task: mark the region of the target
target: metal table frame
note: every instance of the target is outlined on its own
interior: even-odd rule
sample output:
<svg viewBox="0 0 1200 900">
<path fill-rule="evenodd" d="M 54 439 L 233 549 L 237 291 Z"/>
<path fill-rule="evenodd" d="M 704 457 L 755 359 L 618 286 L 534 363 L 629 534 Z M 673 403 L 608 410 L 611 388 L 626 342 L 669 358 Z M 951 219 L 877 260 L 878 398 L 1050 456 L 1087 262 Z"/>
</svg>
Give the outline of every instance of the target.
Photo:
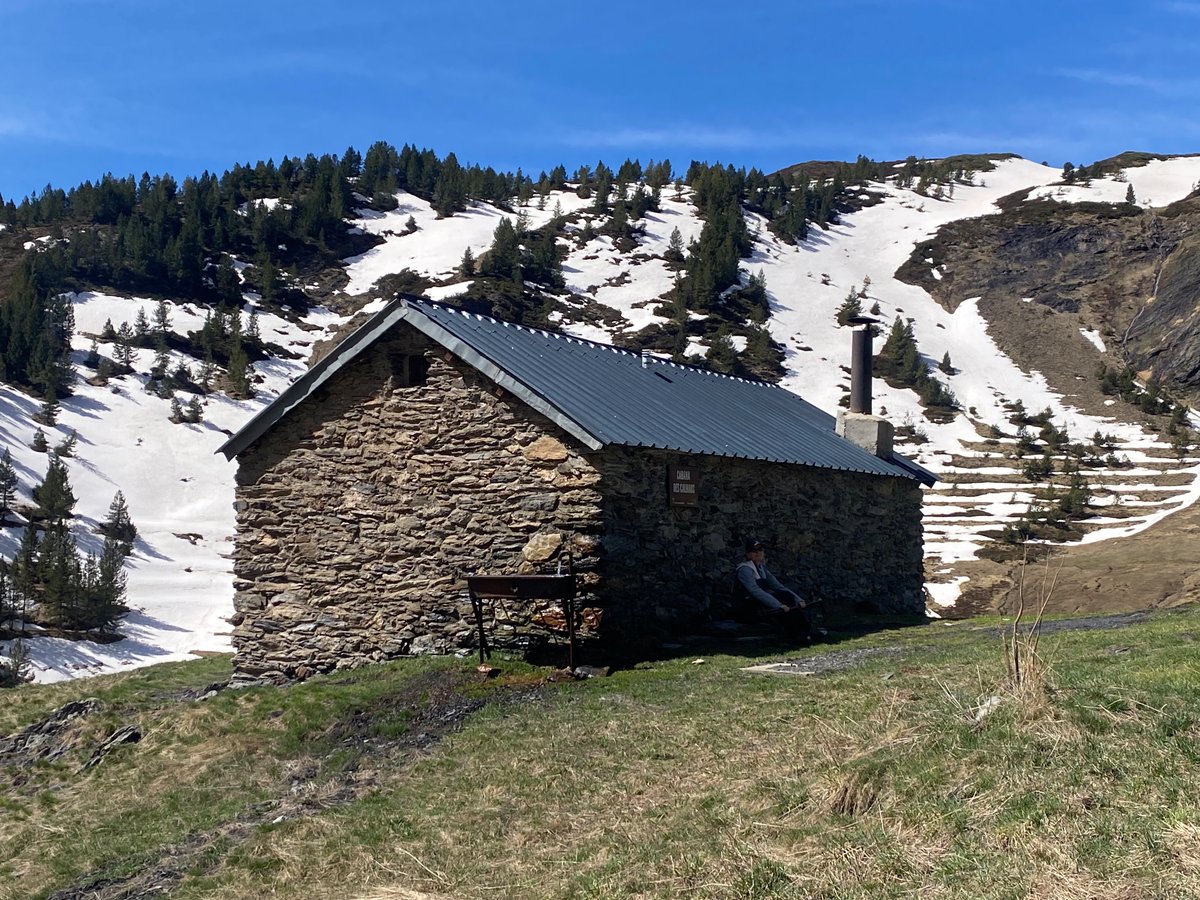
<svg viewBox="0 0 1200 900">
<path fill-rule="evenodd" d="M 478 632 L 480 660 L 481 665 L 490 655 L 483 614 L 483 599 L 531 600 L 536 599 L 560 600 L 567 624 L 569 646 L 568 665 L 573 669 L 575 665 L 576 643 L 575 608 L 576 580 L 572 564 L 567 574 L 545 575 L 469 575 L 466 580 Z"/>
</svg>

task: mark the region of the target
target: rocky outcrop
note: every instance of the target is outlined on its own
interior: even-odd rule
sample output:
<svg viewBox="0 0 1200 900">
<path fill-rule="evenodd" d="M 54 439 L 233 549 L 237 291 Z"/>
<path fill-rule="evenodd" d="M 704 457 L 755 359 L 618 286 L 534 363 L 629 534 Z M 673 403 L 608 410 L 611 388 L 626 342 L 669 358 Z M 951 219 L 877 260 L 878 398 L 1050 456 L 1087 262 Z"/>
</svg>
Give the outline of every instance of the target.
<svg viewBox="0 0 1200 900">
<path fill-rule="evenodd" d="M 1147 378 L 1152 374 L 1193 399 L 1200 395 L 1200 245 L 1192 233 L 1200 218 L 1200 199 L 1188 199 L 1161 210 L 1142 210 L 1128 204 L 1066 203 L 1043 199 L 1027 201 L 1024 192 L 1001 200 L 1002 213 L 948 223 L 931 239 L 918 245 L 896 277 L 920 286 L 950 311 L 968 298 L 981 297 L 980 308 L 1001 348 L 1025 369 L 1043 372 L 1057 390 L 1086 406 L 1098 407 L 1104 400 L 1080 385 L 1081 380 L 1094 381 L 1098 362 L 1094 349 L 1077 335 L 1081 326 L 1099 331 L 1108 347 L 1107 364 L 1118 367 L 1128 364 Z"/>
<path fill-rule="evenodd" d="M 1154 300 L 1133 321 L 1128 331 L 1128 346 L 1133 364 L 1140 370 L 1167 374 L 1170 381 L 1191 392 L 1192 397 L 1200 396 L 1200 235 L 1187 235 L 1164 259 Z"/>
</svg>

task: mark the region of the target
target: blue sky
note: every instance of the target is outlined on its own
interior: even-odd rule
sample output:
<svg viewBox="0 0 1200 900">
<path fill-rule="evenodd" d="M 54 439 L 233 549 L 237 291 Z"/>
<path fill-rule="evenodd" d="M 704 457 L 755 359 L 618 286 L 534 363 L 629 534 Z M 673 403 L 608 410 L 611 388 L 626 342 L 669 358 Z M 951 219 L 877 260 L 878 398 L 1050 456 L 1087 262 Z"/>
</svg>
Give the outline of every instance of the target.
<svg viewBox="0 0 1200 900">
<path fill-rule="evenodd" d="M 17 199 L 50 183 L 64 188 L 107 172 L 193 175 L 263 158 L 364 149 L 378 139 L 455 152 L 460 161 L 536 172 L 554 165 L 670 158 L 679 170 L 694 158 L 772 170 L 807 159 L 897 158 L 969 152 L 1014 152 L 1036 161 L 1086 163 L 1132 148 L 1167 153 L 1200 152 L 1200 0 L 1120 2 L 1061 0 L 818 0 L 718 2 L 610 2 L 361 0 L 356 4 L 211 0 L 196 4 L 150 0 L 0 0 L 0 196 Z"/>
</svg>

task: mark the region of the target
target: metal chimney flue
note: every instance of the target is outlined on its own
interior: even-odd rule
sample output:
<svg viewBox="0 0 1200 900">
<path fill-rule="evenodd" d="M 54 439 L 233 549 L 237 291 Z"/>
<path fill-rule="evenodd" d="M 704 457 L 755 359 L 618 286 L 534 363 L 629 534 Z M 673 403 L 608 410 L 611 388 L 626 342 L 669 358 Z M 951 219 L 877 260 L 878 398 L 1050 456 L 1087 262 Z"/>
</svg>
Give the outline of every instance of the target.
<svg viewBox="0 0 1200 900">
<path fill-rule="evenodd" d="M 868 415 L 872 415 L 872 387 L 873 327 L 879 320 L 864 316 L 853 316 L 848 321 L 855 326 L 852 337 L 850 412 Z"/>
</svg>

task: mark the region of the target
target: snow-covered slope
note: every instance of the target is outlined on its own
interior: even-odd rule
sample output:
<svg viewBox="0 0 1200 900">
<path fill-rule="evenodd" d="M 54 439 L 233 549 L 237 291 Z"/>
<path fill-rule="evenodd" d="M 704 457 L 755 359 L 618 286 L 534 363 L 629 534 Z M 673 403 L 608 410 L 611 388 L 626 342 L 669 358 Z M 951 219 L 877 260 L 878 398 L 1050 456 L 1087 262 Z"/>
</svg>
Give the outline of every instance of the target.
<svg viewBox="0 0 1200 900">
<path fill-rule="evenodd" d="M 1120 174 L 1091 180 L 1088 184 L 1042 186 L 1030 193 L 1031 198 L 1049 198 L 1062 202 L 1092 202 L 1115 203 L 1125 202 L 1130 186 L 1134 191 L 1134 203 L 1142 208 L 1163 207 L 1184 198 L 1200 185 L 1200 157 L 1176 157 L 1159 160 L 1152 160 L 1145 165 L 1121 170 Z"/>
<path fill-rule="evenodd" d="M 79 442 L 67 463 L 73 491 L 78 498 L 72 529 L 81 551 L 98 553 L 103 539 L 94 532 L 118 489 L 123 492 L 140 535 L 127 565 L 129 613 L 120 627 L 125 640 L 102 644 L 41 636 L 29 642 L 38 681 L 49 681 L 188 657 L 196 653 L 229 651 L 227 618 L 232 612 L 232 574 L 226 556 L 232 550 L 234 465 L 214 452 L 227 437 L 304 370 L 303 361 L 272 360 L 255 368 L 261 378 L 255 399 L 241 402 L 218 393 L 206 398 L 201 424 L 176 424 L 169 421 L 170 401 L 144 392 L 145 374 L 114 378 L 107 387 L 96 387 L 79 380 L 74 395 L 63 400 L 55 427 L 39 426 L 31 420 L 41 405 L 5 385 L 0 385 L 0 430 L 21 481 L 17 506 L 30 501 L 30 489 L 45 476 L 49 456 L 29 448 L 36 428 L 42 427 L 52 448 L 75 432 Z M 85 293 L 74 296 L 77 363 L 106 323 L 133 322 L 140 307 L 150 318 L 155 308 L 150 300 Z M 324 335 L 265 313 L 259 323 L 264 339 L 292 348 L 305 358 L 313 340 Z M 196 307 L 172 306 L 172 329 L 180 333 L 200 328 L 205 316 Z M 11 560 L 19 543 L 19 529 L 0 529 L 0 555 Z M 340 319 L 319 309 L 308 316 L 311 325 L 332 325 Z M 148 372 L 154 352 L 137 350 L 134 369 Z M 194 366 L 195 361 L 173 353 L 171 367 L 182 361 Z M 101 352 L 112 356 L 112 345 L 100 344 Z"/>
<path fill-rule="evenodd" d="M 1132 183 L 1139 202 L 1161 204 L 1186 196 L 1200 177 L 1200 159 L 1166 160 L 1124 172 L 1124 181 L 1097 178 L 1088 189 L 1057 186 L 1061 171 L 1013 158 L 940 200 L 888 185 L 872 185 L 882 201 L 845 217 L 829 230 L 814 229 L 801 246 L 780 242 L 757 215 L 747 214 L 756 246 L 744 269 L 764 274 L 771 303 L 770 331 L 786 349 L 784 386 L 832 413 L 848 387 L 849 329 L 837 327 L 834 314 L 850 289 L 870 283 L 864 307 L 878 302 L 882 319 L 911 318 L 920 349 L 932 361 L 950 352 L 956 371 L 946 379 L 966 412 L 945 425 L 927 421 L 914 393 L 875 381 L 875 409 L 897 423 L 919 425 L 929 442 L 900 448 L 947 479 L 926 494 L 926 550 L 943 582 L 930 588 L 936 604 L 953 604 L 958 588 L 952 564 L 971 557 L 987 539 L 980 533 L 1024 512 L 1033 494 L 1000 462 L 1010 438 L 981 450 L 980 434 L 989 425 L 1006 424 L 1004 404 L 1019 400 L 1031 411 L 1049 408 L 1074 437 L 1100 431 L 1114 437 L 1131 466 L 1102 476 L 1108 501 L 1122 506 L 1123 515 L 1093 520 L 1086 540 L 1101 540 L 1137 530 L 1200 497 L 1200 470 L 1192 458 L 1174 462 L 1159 439 L 1133 426 L 1086 414 L 1067 405 L 1036 372 L 1024 372 L 996 347 L 972 297 L 949 313 L 920 288 L 897 281 L 893 275 L 919 243 L 949 221 L 996 212 L 996 199 L 1026 188 L 1035 196 L 1120 202 Z M 144 376 L 125 376 L 102 388 L 80 383 L 74 396 L 64 401 L 52 445 L 74 430 L 80 435 L 75 457 L 67 461 L 78 502 L 76 529 L 82 550 L 95 549 L 100 541 L 90 530 L 104 517 L 115 490 L 123 490 L 140 534 L 129 572 L 129 602 L 134 611 L 122 624 L 123 641 L 102 645 L 43 638 L 30 642 L 39 680 L 46 681 L 226 650 L 233 581 L 226 555 L 232 546 L 234 466 L 213 453 L 222 441 L 304 369 L 302 361 L 274 360 L 254 366 L 261 381 L 253 401 L 209 396 L 200 426 L 169 423 L 169 402 L 143 392 Z M 450 298 L 468 287 L 455 273 L 467 247 L 477 257 L 489 248 L 495 227 L 507 212 L 479 203 L 465 213 L 439 220 L 426 200 L 400 193 L 398 209 L 385 213 L 363 211 L 352 226 L 384 238 L 374 249 L 346 261 L 349 293 L 372 301 L 371 286 L 384 275 L 410 268 L 438 283 L 428 294 L 436 299 Z M 678 200 L 667 190 L 633 253 L 622 252 L 604 235 L 580 245 L 571 239 L 563 269 L 571 293 L 620 313 L 619 331 L 633 332 L 657 320 L 653 301 L 670 289 L 675 277 L 661 256 L 675 227 L 687 245 L 703 228 L 686 190 Z M 0 434 L 14 455 L 25 496 L 46 472 L 47 457 L 29 449 L 37 403 L 0 385 Z M 74 297 L 79 357 L 106 321 L 133 321 L 139 305 L 152 314 L 150 301 L 83 293 Z M 309 315 L 305 327 L 263 313 L 259 319 L 264 338 L 302 353 L 342 320 L 320 308 Z M 522 210 L 534 228 L 558 211 L 576 217 L 571 229 L 601 223 L 588 202 L 565 190 Z M 566 315 L 559 322 L 564 331 L 606 341 L 612 333 Z M 172 306 L 175 332 L 199 328 L 205 310 Z M 0 555 L 12 558 L 20 532 L 0 529 Z M 1161 485 L 1163 472 L 1181 473 L 1186 484 Z M 145 373 L 152 353 L 144 350 L 136 368 Z"/>
</svg>

